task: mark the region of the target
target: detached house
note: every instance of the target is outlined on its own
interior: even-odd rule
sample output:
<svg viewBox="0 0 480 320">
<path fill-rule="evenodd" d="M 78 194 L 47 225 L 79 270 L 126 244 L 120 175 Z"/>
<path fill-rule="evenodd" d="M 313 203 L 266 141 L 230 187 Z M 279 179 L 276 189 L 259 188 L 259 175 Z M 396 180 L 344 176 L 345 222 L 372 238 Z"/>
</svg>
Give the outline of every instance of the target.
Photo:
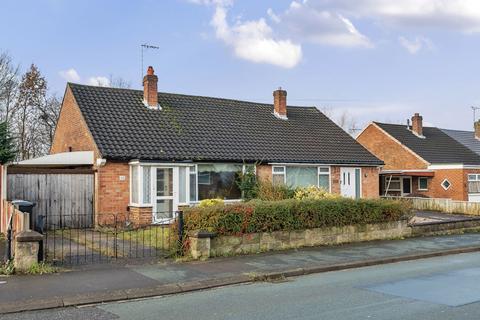
<svg viewBox="0 0 480 320">
<path fill-rule="evenodd" d="M 435 198 L 449 198 L 454 200 L 475 201 L 480 201 L 480 140 L 478 144 L 473 132 L 468 133 L 431 127 L 423 127 L 423 119 L 417 112 L 411 119 L 411 124 L 404 125 L 373 122 L 366 127 L 357 137 L 357 141 L 385 163 L 380 175 L 380 189 L 381 195 L 409 196 L 421 196 Z M 480 134 L 480 123 L 477 126 Z"/>
<path fill-rule="evenodd" d="M 266 179 L 276 183 L 284 183 L 293 187 L 314 185 L 348 197 L 379 197 L 378 182 L 379 167 L 384 163 L 374 156 L 314 107 L 294 107 L 287 104 L 287 91 L 279 89 L 273 93 L 273 104 L 266 104 L 207 97 L 157 92 L 157 77 L 150 66 L 143 81 L 144 91 L 90 86 L 68 83 L 51 151 L 52 154 L 80 151 L 93 151 L 95 176 L 95 213 L 130 214 L 130 218 L 138 223 L 162 222 L 172 216 L 179 206 L 194 204 L 202 199 L 219 198 L 234 202 L 242 197 L 236 182 L 238 175 L 247 166 L 256 165 L 255 171 L 259 179 Z"/>
</svg>

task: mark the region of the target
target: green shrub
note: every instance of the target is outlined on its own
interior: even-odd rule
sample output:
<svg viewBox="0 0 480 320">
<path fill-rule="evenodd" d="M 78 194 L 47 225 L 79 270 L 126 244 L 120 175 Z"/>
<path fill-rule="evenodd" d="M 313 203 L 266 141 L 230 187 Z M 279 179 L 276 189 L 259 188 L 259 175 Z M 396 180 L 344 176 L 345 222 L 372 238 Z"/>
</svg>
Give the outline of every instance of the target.
<svg viewBox="0 0 480 320">
<path fill-rule="evenodd" d="M 257 184 L 256 197 L 261 200 L 268 201 L 277 201 L 281 200 L 290 199 L 294 197 L 295 190 L 291 188 L 284 184 L 274 184 L 268 180 L 264 180 L 262 181 L 258 181 Z"/>
<path fill-rule="evenodd" d="M 387 200 L 356 200 L 344 198 L 331 199 L 327 198 L 321 200 L 311 199 L 302 200 L 290 199 L 278 201 L 268 201 L 254 200 L 249 202 L 215 206 L 203 208 L 193 207 L 185 210 L 185 231 L 201 230 L 215 232 L 220 235 L 237 235 L 247 233 L 298 230 L 302 229 L 377 223 L 400 220 L 411 216 L 412 212 L 411 208 L 401 201 Z"/>
<path fill-rule="evenodd" d="M 334 199 L 341 198 L 341 196 L 337 194 L 330 193 L 326 190 L 323 188 L 318 187 L 314 186 L 310 186 L 308 187 L 300 187 L 295 189 L 294 195 L 294 199 L 302 200 L 305 199 L 309 199 L 318 200 L 327 198 Z"/>
<path fill-rule="evenodd" d="M 205 200 L 201 200 L 198 206 L 202 208 L 210 207 L 218 205 L 222 205 L 224 204 L 224 200 L 220 199 L 203 199 Z"/>
</svg>

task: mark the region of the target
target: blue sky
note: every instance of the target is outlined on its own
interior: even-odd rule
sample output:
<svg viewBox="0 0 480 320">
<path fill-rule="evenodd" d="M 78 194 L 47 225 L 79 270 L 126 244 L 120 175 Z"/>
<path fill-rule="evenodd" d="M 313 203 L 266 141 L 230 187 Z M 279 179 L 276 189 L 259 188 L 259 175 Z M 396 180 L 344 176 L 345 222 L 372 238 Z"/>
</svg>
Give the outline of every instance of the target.
<svg viewBox="0 0 480 320">
<path fill-rule="evenodd" d="M 3 16 L 0 20 L 0 50 L 9 52 L 24 69 L 33 61 L 46 76 L 52 90 L 62 95 L 67 80 L 84 83 L 95 83 L 112 75 L 121 77 L 131 82 L 132 88 L 141 88 L 140 43 L 150 43 L 161 48 L 145 52 L 145 66 L 153 65 L 159 78 L 159 91 L 204 95 L 268 102 L 272 102 L 272 91 L 280 85 L 288 91 L 288 102 L 292 105 L 313 105 L 331 110 L 337 116 L 346 110 L 359 128 L 370 120 L 403 122 L 415 112 L 420 112 L 427 124 L 456 129 L 472 129 L 472 105 L 480 105 L 480 3 L 476 0 L 287 0 L 264 1 L 254 0 L 151 0 L 121 1 L 1 0 Z"/>
</svg>

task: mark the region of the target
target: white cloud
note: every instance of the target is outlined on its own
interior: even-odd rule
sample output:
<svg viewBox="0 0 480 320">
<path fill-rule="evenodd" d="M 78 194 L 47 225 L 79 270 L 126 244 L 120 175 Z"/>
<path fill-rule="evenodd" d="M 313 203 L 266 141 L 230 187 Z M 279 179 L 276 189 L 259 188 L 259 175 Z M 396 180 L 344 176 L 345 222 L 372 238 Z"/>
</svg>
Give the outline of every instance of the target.
<svg viewBox="0 0 480 320">
<path fill-rule="evenodd" d="M 252 21 L 239 21 L 231 27 L 227 21 L 227 7 L 222 5 L 217 5 L 211 23 L 215 30 L 216 37 L 232 48 L 236 56 L 257 63 L 267 63 L 286 68 L 291 68 L 297 65 L 300 61 L 302 57 L 302 49 L 300 45 L 294 43 L 288 39 L 278 39 L 274 37 L 272 28 L 266 22 L 263 18 Z"/>
<path fill-rule="evenodd" d="M 290 6 L 279 18 L 282 22 L 281 27 L 288 34 L 297 39 L 308 42 L 325 45 L 344 47 L 372 47 L 373 45 L 367 36 L 360 33 L 351 20 L 340 14 L 329 10 L 318 9 L 311 6 L 309 1 L 305 1 L 301 3 L 297 1 L 293 1 Z"/>
<path fill-rule="evenodd" d="M 97 76 L 93 77 L 90 77 L 87 81 L 86 83 L 89 85 L 100 86 L 102 87 L 106 87 L 110 86 L 110 81 L 107 77 L 101 76 Z"/>
<path fill-rule="evenodd" d="M 480 1 L 476 0 L 357 0 L 353 1 L 349 0 L 309 0 L 308 3 L 313 7 L 320 9 L 329 8 L 346 14 L 353 17 L 375 19 L 387 24 L 394 24 L 407 27 L 426 28 L 440 28 L 469 33 L 476 32 L 480 32 Z"/>
<path fill-rule="evenodd" d="M 274 12 L 272 8 L 270 8 L 267 10 L 267 14 L 272 21 L 276 23 L 280 23 L 281 22 L 281 18 L 277 15 Z"/>
<path fill-rule="evenodd" d="M 71 68 L 67 70 L 60 71 L 59 74 L 62 78 L 69 82 L 78 82 L 80 81 L 80 77 L 76 70 L 73 68 Z"/>
<path fill-rule="evenodd" d="M 424 48 L 431 49 L 433 48 L 433 45 L 430 39 L 420 36 L 415 37 L 414 39 L 410 40 L 402 36 L 401 35 L 398 39 L 400 44 L 411 54 L 415 54 Z"/>
</svg>

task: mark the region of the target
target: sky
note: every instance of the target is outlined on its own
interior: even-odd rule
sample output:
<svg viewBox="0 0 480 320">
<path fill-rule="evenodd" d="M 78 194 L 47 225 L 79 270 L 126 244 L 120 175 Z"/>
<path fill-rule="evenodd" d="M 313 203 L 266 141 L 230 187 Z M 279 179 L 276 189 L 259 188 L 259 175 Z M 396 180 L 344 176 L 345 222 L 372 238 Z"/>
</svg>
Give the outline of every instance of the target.
<svg viewBox="0 0 480 320">
<path fill-rule="evenodd" d="M 159 78 L 159 91 L 229 98 L 272 103 L 272 90 L 281 87 L 288 91 L 288 105 L 315 106 L 337 117 L 346 112 L 359 129 L 370 121 L 403 123 L 416 112 L 422 114 L 425 124 L 446 128 L 471 130 L 473 126 L 472 106 L 480 106 L 480 0 L 198 0 L 0 0 L 2 15 L 0 22 L 0 52 L 7 51 L 24 70 L 34 62 L 46 77 L 51 91 L 63 96 L 67 81 L 89 84 L 107 84 L 111 76 L 120 77 L 130 82 L 132 88 L 141 89 L 142 72 L 151 64 Z M 146 43 L 160 47 L 144 51 L 143 71 L 140 45 Z"/>
</svg>

